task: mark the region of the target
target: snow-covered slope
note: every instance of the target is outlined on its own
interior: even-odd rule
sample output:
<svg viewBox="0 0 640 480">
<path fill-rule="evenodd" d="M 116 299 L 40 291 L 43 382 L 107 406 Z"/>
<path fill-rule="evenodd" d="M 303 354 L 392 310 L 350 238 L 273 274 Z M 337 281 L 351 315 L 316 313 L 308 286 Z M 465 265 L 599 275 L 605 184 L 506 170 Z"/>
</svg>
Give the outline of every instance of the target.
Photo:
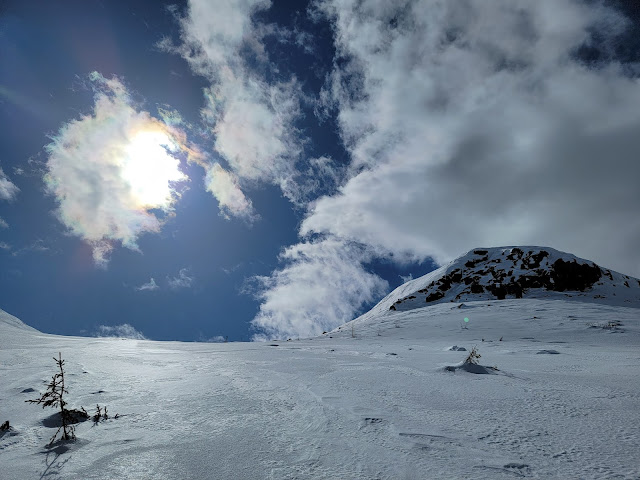
<svg viewBox="0 0 640 480">
<path fill-rule="evenodd" d="M 4 329 L 8 328 L 12 328 L 17 329 L 34 332 L 38 332 L 37 330 L 27 325 L 20 320 L 14 316 L 0 309 L 0 338 L 8 338 L 3 335 Z"/>
<path fill-rule="evenodd" d="M 404 311 L 422 307 L 427 304 L 481 300 L 495 300 L 509 298 L 526 298 L 569 299 L 625 306 L 640 305 L 640 280 L 599 266 L 594 263 L 548 247 L 521 246 L 513 247 L 479 248 L 471 250 L 448 264 L 422 277 L 410 281 L 395 289 L 366 314 L 366 318 L 371 318 L 387 310 Z"/>
<path fill-rule="evenodd" d="M 557 297 L 548 299 L 469 300 L 426 304 L 406 311 L 391 311 L 389 306 L 321 337 L 291 342 L 210 344 L 54 336 L 36 332 L 9 315 L 0 314 L 0 422 L 9 421 L 12 429 L 0 433 L 0 479 L 11 480 L 38 478 L 79 480 L 104 479 L 389 479 L 634 479 L 639 479 L 640 411 L 640 309 Z M 42 394 L 55 369 L 52 358 L 60 352 L 66 363 L 67 400 L 71 409 L 83 406 L 92 414 L 96 404 L 108 407 L 110 418 L 96 423 L 89 421 L 76 425 L 77 440 L 46 446 L 56 428 L 54 412 L 24 402 Z M 466 369 L 457 368 L 475 345 L 480 353 L 479 366 Z M 428 287 L 436 277 L 414 281 L 400 296 Z"/>
</svg>

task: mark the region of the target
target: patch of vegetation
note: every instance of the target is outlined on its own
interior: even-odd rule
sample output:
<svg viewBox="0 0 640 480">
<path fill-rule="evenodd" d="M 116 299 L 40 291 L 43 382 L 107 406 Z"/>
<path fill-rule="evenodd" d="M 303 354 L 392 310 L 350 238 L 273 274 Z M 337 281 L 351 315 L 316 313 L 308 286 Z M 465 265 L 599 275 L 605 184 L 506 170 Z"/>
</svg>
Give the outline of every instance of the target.
<svg viewBox="0 0 640 480">
<path fill-rule="evenodd" d="M 96 403 L 96 410 L 92 418 L 94 425 L 98 423 L 102 420 L 106 420 L 109 418 L 108 415 L 108 410 L 106 405 L 103 409 L 100 405 Z"/>
<path fill-rule="evenodd" d="M 481 356 L 478 352 L 476 346 L 474 346 L 464 361 L 464 364 L 477 365 L 479 364 L 478 360 L 482 357 Z"/>
<path fill-rule="evenodd" d="M 58 417 L 60 421 L 60 425 L 49 441 L 48 446 L 52 445 L 59 439 L 65 441 L 75 440 L 76 437 L 74 425 L 85 420 L 89 419 L 89 415 L 83 407 L 79 409 L 71 409 L 67 408 L 68 403 L 65 399 L 65 395 L 69 393 L 65 384 L 65 375 L 64 366 L 65 362 L 61 357 L 61 352 L 58 358 L 53 357 L 55 363 L 58 369 L 47 386 L 47 390 L 37 399 L 26 400 L 25 402 L 40 405 L 44 408 L 49 407 L 59 409 Z M 109 418 L 106 405 L 103 409 L 98 404 L 96 412 L 93 417 L 95 423 Z M 117 414 L 114 418 L 118 418 Z"/>
<path fill-rule="evenodd" d="M 624 325 L 618 320 L 614 320 L 604 323 L 597 323 L 595 322 L 587 323 L 588 328 L 598 328 L 608 330 L 620 330 L 620 328 Z"/>
</svg>

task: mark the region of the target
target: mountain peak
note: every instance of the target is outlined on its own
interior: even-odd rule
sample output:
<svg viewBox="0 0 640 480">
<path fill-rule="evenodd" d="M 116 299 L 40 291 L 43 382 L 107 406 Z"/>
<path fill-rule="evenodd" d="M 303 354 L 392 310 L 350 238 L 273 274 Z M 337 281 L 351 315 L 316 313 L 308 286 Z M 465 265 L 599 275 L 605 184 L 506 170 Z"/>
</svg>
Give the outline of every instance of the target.
<svg viewBox="0 0 640 480">
<path fill-rule="evenodd" d="M 500 300 L 508 298 L 556 298 L 595 301 L 631 306 L 640 305 L 640 280 L 599 266 L 593 262 L 548 247 L 526 246 L 510 246 L 508 247 L 476 248 L 462 255 L 446 265 L 422 277 L 412 280 L 397 288 L 381 301 L 373 310 L 408 310 L 436 303 L 482 300 Z"/>
</svg>

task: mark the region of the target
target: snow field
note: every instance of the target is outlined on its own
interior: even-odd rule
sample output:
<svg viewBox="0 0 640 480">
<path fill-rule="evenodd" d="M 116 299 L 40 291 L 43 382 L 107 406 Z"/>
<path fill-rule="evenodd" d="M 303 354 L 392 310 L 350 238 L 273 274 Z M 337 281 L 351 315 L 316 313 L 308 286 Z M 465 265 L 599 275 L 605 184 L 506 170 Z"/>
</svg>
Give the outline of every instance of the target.
<svg viewBox="0 0 640 480">
<path fill-rule="evenodd" d="M 0 320 L 0 421 L 9 420 L 14 430 L 0 438 L 0 467 L 3 479 L 50 478 L 79 479 L 150 478 L 326 479 L 529 478 L 640 479 L 638 452 L 640 416 L 639 353 L 640 326 L 638 309 L 556 300 L 520 300 L 449 303 L 355 320 L 340 329 L 317 338 L 288 342 L 211 344 L 61 337 L 30 331 Z M 53 357 L 59 350 L 66 361 L 70 406 L 94 409 L 96 403 L 108 406 L 112 418 L 95 426 L 90 420 L 76 426 L 77 442 L 44 447 L 53 432 L 41 423 L 53 413 L 23 402 L 41 392 L 54 370 Z M 482 356 L 479 364 L 499 368 L 491 375 L 475 375 L 463 371 L 447 372 L 444 367 L 459 364 L 475 344 Z M 615 319 L 622 324 L 614 328 L 602 328 Z M 468 351 L 449 351 L 454 344 Z"/>
</svg>

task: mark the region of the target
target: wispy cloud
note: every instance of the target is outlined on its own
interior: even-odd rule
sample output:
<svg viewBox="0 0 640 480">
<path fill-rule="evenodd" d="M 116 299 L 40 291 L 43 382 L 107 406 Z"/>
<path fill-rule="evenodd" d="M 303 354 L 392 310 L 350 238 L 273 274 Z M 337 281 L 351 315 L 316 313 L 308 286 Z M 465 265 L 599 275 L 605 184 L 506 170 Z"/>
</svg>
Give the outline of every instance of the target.
<svg viewBox="0 0 640 480">
<path fill-rule="evenodd" d="M 234 265 L 230 267 L 221 267 L 221 269 L 225 274 L 229 275 L 233 273 L 244 266 L 244 262 L 240 262 L 240 263 Z"/>
<path fill-rule="evenodd" d="M 129 324 L 125 323 L 120 325 L 112 326 L 100 325 L 97 329 L 97 331 L 94 336 L 99 337 L 112 337 L 133 339 L 140 340 L 145 340 L 146 338 L 142 333 Z"/>
<path fill-rule="evenodd" d="M 122 82 L 118 78 L 107 79 L 95 72 L 90 76 L 95 93 L 95 103 L 92 114 L 83 116 L 64 125 L 46 148 L 48 154 L 46 179 L 47 191 L 55 196 L 58 204 L 57 214 L 61 222 L 74 234 L 93 246 L 95 262 L 99 265 L 105 265 L 114 246 L 120 243 L 127 248 L 138 250 L 137 237 L 147 232 L 159 232 L 164 219 L 157 212 L 162 211 L 165 217 L 171 214 L 173 204 L 179 196 L 176 183 L 187 179 L 180 170 L 178 155 L 195 155 L 194 151 L 187 147 L 184 134 L 176 128 L 167 124 L 136 108 Z"/>
<path fill-rule="evenodd" d="M 0 199 L 9 201 L 14 200 L 20 190 L 15 184 L 10 181 L 10 180 L 0 167 Z"/>
<path fill-rule="evenodd" d="M 160 288 L 158 284 L 155 281 L 153 277 L 151 277 L 149 282 L 143 284 L 139 286 L 133 288 L 137 291 L 154 291 L 159 289 Z"/>
<path fill-rule="evenodd" d="M 401 275 L 399 276 L 401 279 L 403 283 L 405 283 L 409 281 L 413 280 L 413 276 L 410 272 L 410 274 L 406 276 Z"/>
<path fill-rule="evenodd" d="M 191 288 L 195 280 L 195 278 L 190 272 L 188 268 L 182 268 L 179 272 L 177 277 L 167 277 L 168 284 L 170 289 L 176 290 L 186 288 Z"/>
<path fill-rule="evenodd" d="M 5 250 L 11 250 L 11 245 L 5 242 L 0 242 L 0 249 Z"/>
<path fill-rule="evenodd" d="M 329 330 L 351 319 L 362 305 L 375 299 L 384 293 L 388 285 L 385 281 L 365 269 L 362 264 L 372 258 L 371 253 L 357 244 L 347 243 L 335 238 L 327 238 L 299 244 L 288 248 L 281 253 L 281 259 L 285 266 L 268 277 L 259 277 L 255 278 L 258 297 L 263 302 L 253 324 L 260 332 L 254 339 L 284 338 L 291 336 L 307 336 L 319 334 L 324 330 Z"/>
<path fill-rule="evenodd" d="M 302 244 L 288 248 L 283 267 L 262 280 L 262 307 L 253 324 L 274 336 L 300 331 L 315 332 L 353 314 L 364 299 L 373 298 L 382 290 L 380 281 L 368 276 L 361 263 L 374 256 L 420 261 L 430 257 L 442 263 L 477 245 L 547 244 L 636 275 L 640 274 L 640 223 L 638 219 L 640 165 L 634 153 L 640 150 L 640 88 L 632 66 L 620 64 L 613 47 L 627 26 L 623 16 L 600 2 L 545 0 L 533 2 L 487 1 L 446 2 L 429 0 L 383 3 L 376 0 L 317 0 L 314 11 L 333 22 L 337 55 L 318 110 L 335 117 L 352 163 L 337 193 L 312 202 L 300 230 Z M 584 47 L 604 51 L 598 64 L 581 57 Z M 306 240 L 322 234 L 333 240 L 329 250 Z M 351 242 L 363 243 L 370 255 L 351 250 Z M 340 274 L 320 284 L 325 271 L 335 269 Z M 357 292 L 339 280 L 343 277 L 356 279 Z M 347 310 L 335 313 L 335 301 Z"/>
<path fill-rule="evenodd" d="M 228 337 L 220 336 L 222 335 L 218 335 L 213 337 L 207 338 L 202 337 L 199 341 L 203 342 L 212 343 L 225 343 L 228 341 Z"/>
<path fill-rule="evenodd" d="M 244 194 L 240 188 L 238 182 L 237 177 L 233 174 L 227 171 L 217 163 L 208 169 L 206 174 L 205 183 L 206 190 L 210 191 L 217 199 L 220 206 L 221 214 L 228 219 L 230 215 L 242 217 L 251 222 L 258 217 L 254 211 L 252 203 Z"/>
<path fill-rule="evenodd" d="M 37 239 L 33 242 L 12 252 L 12 256 L 17 256 L 22 255 L 29 252 L 46 252 L 51 250 L 50 248 L 43 239 Z"/>
<path fill-rule="evenodd" d="M 207 188 L 218 200 L 224 216 L 235 215 L 247 218 L 251 204 L 242 191 L 244 183 L 261 182 L 270 183 L 280 187 L 284 195 L 296 204 L 300 203 L 299 190 L 294 179 L 297 174 L 295 166 L 301 151 L 299 136 L 294 124 L 300 113 L 300 88 L 295 79 L 268 82 L 243 60 L 249 56 L 254 64 L 268 65 L 268 59 L 262 39 L 264 33 L 261 25 L 254 23 L 254 14 L 269 8 L 272 2 L 265 0 L 252 0 L 218 3 L 212 3 L 205 0 L 190 0 L 185 16 L 178 18 L 182 30 L 180 44 L 176 46 L 166 39 L 159 43 L 161 49 L 179 54 L 186 59 L 194 72 L 207 78 L 212 83 L 205 91 L 205 104 L 201 114 L 215 136 L 215 149 L 228 166 L 223 169 L 218 163 L 202 163 L 207 171 Z M 210 189 L 211 180 L 217 178 L 217 183 Z M 227 170 L 231 177 L 222 173 Z"/>
<path fill-rule="evenodd" d="M 9 228 L 9 224 L 2 218 L 0 216 L 0 228 Z"/>
</svg>

